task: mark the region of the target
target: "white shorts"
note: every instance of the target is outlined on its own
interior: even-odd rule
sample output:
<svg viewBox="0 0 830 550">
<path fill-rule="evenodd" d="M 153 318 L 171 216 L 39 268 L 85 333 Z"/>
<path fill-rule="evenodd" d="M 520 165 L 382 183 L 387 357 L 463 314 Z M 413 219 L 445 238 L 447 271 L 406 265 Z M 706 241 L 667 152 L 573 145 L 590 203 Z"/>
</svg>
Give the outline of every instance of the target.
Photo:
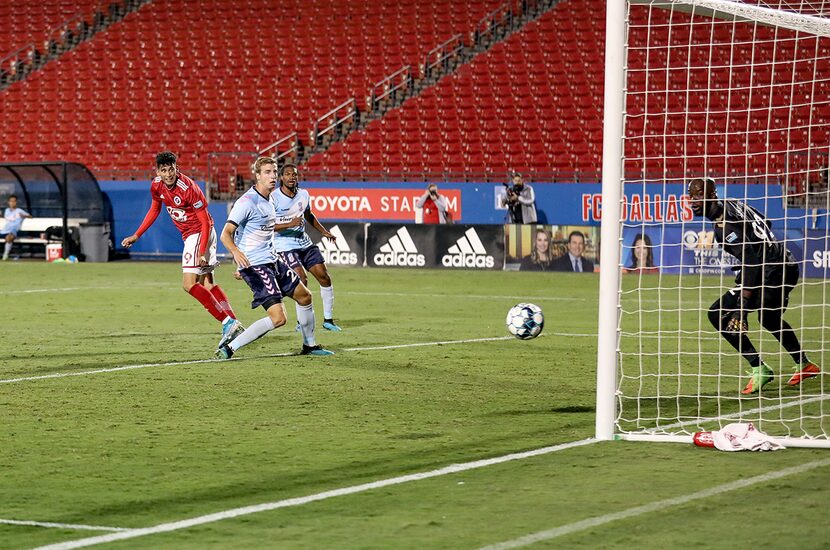
<svg viewBox="0 0 830 550">
<path fill-rule="evenodd" d="M 208 244 L 205 250 L 205 254 L 208 264 L 207 268 L 199 266 L 199 252 L 201 234 L 197 233 L 189 236 L 185 239 L 182 257 L 182 271 L 185 273 L 192 273 L 202 275 L 212 273 L 218 264 L 217 255 L 217 240 L 215 230 L 211 228 L 208 239 Z"/>
</svg>

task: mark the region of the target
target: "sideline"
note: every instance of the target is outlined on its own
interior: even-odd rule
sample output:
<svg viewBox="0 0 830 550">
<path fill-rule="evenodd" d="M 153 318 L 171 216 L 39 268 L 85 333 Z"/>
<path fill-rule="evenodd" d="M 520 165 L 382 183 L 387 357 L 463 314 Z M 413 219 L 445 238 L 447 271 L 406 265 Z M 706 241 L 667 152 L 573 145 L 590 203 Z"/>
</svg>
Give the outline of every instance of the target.
<svg viewBox="0 0 830 550">
<path fill-rule="evenodd" d="M 662 511 L 670 507 L 679 506 L 694 501 L 749 487 L 761 483 L 808 471 L 817 468 L 830 465 L 830 458 L 807 463 L 786 469 L 716 486 L 698 492 L 654 502 L 622 511 L 580 521 L 555 528 L 531 534 L 511 540 L 483 547 L 479 550 L 504 550 L 521 547 L 539 542 L 546 541 L 616 521 L 654 512 Z"/>
<path fill-rule="evenodd" d="M 38 547 L 36 550 L 67 550 L 183 529 L 214 522 L 260 512 L 302 505 L 335 497 L 354 494 L 374 489 L 451 474 L 569 449 L 596 443 L 598 440 L 591 438 L 573 442 L 471 462 L 453 465 L 430 471 L 406 475 L 323 492 L 306 496 L 232 509 L 179 521 L 159 524 L 148 528 L 141 528 Z"/>
</svg>

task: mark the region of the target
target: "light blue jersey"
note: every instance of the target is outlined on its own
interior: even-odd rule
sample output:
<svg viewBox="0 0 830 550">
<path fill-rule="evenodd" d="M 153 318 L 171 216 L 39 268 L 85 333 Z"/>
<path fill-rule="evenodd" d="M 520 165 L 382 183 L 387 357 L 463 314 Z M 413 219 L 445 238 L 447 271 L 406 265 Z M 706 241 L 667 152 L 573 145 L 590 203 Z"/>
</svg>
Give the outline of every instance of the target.
<svg viewBox="0 0 830 550">
<path fill-rule="evenodd" d="M 29 217 L 29 214 L 25 211 L 19 208 L 12 209 L 7 207 L 4 211 L 5 227 L 0 227 L 0 234 L 5 234 L 9 233 L 16 235 L 20 229 L 20 228 L 25 217 Z"/>
<path fill-rule="evenodd" d="M 287 223 L 299 216 L 303 216 L 306 211 L 310 211 L 310 195 L 305 189 L 298 189 L 296 195 L 292 198 L 285 195 L 279 187 L 271 195 L 270 199 L 275 209 L 278 224 Z M 313 243 L 305 231 L 305 218 L 301 225 L 274 232 L 273 238 L 275 251 L 280 252 L 309 248 Z"/>
<path fill-rule="evenodd" d="M 272 245 L 273 229 L 276 222 L 276 217 L 273 206 L 269 200 L 264 197 L 253 186 L 235 202 L 228 216 L 228 221 L 238 225 L 234 235 L 234 243 L 246 256 L 252 265 L 261 265 L 275 262 L 276 256 Z"/>
</svg>

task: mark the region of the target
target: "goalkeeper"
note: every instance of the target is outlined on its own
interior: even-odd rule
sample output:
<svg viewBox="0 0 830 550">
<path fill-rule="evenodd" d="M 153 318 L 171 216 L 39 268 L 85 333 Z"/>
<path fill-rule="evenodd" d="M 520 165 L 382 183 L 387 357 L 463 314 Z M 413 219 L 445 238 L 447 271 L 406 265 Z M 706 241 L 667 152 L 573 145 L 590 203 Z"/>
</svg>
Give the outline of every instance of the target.
<svg viewBox="0 0 830 550">
<path fill-rule="evenodd" d="M 817 375 L 821 370 L 808 359 L 793 329 L 782 317 L 787 308 L 789 295 L 799 280 L 798 265 L 786 247 L 775 238 L 766 219 L 758 211 L 738 200 L 718 198 L 714 181 L 710 178 L 696 178 L 689 183 L 688 192 L 691 207 L 694 213 L 713 222 L 715 238 L 727 253 L 735 257 L 739 263 L 735 288 L 730 289 L 709 308 L 708 319 L 720 333 L 751 365 L 751 377 L 741 394 L 751 394 L 757 392 L 774 379 L 774 371 L 763 362 L 759 354 L 747 336 L 748 326 L 747 318 L 751 311 L 757 311 L 760 324 L 779 341 L 796 363 L 796 373 L 786 382 L 791 386 L 797 386 L 804 380 Z"/>
</svg>

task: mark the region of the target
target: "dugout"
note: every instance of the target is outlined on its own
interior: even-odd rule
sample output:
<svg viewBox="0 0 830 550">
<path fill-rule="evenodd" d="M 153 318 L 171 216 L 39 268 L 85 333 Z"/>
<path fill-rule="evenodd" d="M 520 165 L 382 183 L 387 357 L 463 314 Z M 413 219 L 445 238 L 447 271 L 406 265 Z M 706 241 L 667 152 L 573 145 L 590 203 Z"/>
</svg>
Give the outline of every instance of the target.
<svg viewBox="0 0 830 550">
<path fill-rule="evenodd" d="M 49 242 L 62 242 L 63 257 L 73 254 L 79 254 L 88 261 L 108 261 L 110 249 L 112 215 L 106 196 L 102 193 L 97 180 L 87 167 L 79 163 L 60 161 L 41 162 L 0 163 L 0 206 L 5 208 L 8 197 L 15 194 L 18 198 L 18 205 L 34 217 L 30 220 L 26 220 L 21 230 L 20 242 L 38 253 L 45 252 L 45 245 Z"/>
</svg>

